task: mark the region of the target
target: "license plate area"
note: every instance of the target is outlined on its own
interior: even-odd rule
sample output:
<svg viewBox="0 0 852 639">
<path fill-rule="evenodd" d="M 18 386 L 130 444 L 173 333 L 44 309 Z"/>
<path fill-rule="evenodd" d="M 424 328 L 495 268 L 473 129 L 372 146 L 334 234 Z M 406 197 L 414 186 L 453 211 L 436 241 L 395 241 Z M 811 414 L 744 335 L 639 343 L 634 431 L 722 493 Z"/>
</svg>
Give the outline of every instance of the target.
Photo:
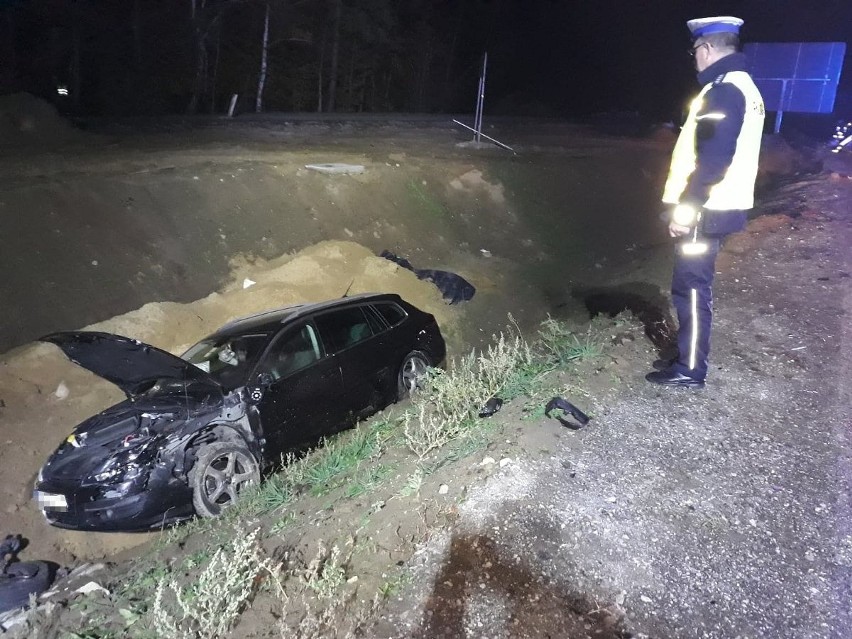
<svg viewBox="0 0 852 639">
<path fill-rule="evenodd" d="M 65 495 L 35 490 L 33 496 L 38 506 L 42 511 L 47 512 L 55 511 L 64 512 L 68 512 L 68 503 Z"/>
</svg>

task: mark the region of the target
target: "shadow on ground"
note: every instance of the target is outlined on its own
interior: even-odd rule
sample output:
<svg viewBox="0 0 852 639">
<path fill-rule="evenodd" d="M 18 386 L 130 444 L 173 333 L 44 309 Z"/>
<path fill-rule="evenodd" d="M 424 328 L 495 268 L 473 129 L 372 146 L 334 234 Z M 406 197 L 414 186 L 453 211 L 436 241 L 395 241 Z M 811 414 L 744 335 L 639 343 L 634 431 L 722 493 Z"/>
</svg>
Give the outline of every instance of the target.
<svg viewBox="0 0 852 639">
<path fill-rule="evenodd" d="M 422 626 L 413 636 L 425 639 L 446 639 L 468 637 L 473 630 L 480 636 L 492 636 L 489 630 L 508 629 L 510 637 L 598 637 L 606 639 L 622 639 L 631 636 L 620 629 L 620 620 L 612 611 L 533 572 L 522 561 L 509 561 L 500 554 L 501 543 L 487 536 L 458 534 L 453 537 L 447 557 L 435 579 L 433 591 L 428 597 Z M 549 552 L 540 548 L 539 554 Z"/>
<path fill-rule="evenodd" d="M 644 325 L 645 333 L 662 355 L 666 354 L 676 342 L 676 324 L 669 311 L 669 301 L 658 286 L 641 282 L 628 282 L 617 286 L 589 288 L 575 288 L 572 292 L 572 297 L 581 301 L 585 306 L 591 318 L 602 313 L 612 317 L 629 310 Z"/>
</svg>

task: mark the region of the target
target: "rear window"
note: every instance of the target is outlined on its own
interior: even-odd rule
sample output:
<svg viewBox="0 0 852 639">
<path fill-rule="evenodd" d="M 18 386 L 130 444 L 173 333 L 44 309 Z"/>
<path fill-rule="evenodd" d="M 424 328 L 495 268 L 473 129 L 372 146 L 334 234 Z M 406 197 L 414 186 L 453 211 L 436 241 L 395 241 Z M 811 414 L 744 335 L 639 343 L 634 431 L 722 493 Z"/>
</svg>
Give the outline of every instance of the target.
<svg viewBox="0 0 852 639">
<path fill-rule="evenodd" d="M 315 322 L 328 352 L 337 352 L 372 337 L 373 331 L 361 307 L 355 307 L 325 313 L 316 317 Z"/>
<path fill-rule="evenodd" d="M 404 310 L 397 304 L 390 302 L 384 303 L 377 303 L 373 305 L 375 309 L 385 320 L 388 324 L 392 327 L 402 322 L 407 316 Z"/>
</svg>

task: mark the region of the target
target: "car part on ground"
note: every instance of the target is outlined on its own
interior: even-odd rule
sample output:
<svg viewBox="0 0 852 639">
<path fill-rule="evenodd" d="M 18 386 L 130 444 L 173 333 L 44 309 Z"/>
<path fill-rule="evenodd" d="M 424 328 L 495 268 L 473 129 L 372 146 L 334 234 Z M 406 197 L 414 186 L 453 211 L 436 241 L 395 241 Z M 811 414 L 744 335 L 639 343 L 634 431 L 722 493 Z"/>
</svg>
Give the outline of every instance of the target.
<svg viewBox="0 0 852 639">
<path fill-rule="evenodd" d="M 443 298 L 448 304 L 452 305 L 472 299 L 476 290 L 472 284 L 462 277 L 452 272 L 430 269 L 415 269 L 408 259 L 398 256 L 384 249 L 379 256 L 394 262 L 402 267 L 415 273 L 418 279 L 430 281 L 442 292 Z"/>
<path fill-rule="evenodd" d="M 48 589 L 53 581 L 56 571 L 49 563 L 40 561 L 22 562 L 16 561 L 18 552 L 22 549 L 22 540 L 20 536 L 8 535 L 0 544 L 0 614 L 27 606 L 31 595 L 37 595 Z"/>
<path fill-rule="evenodd" d="M 42 339 L 59 346 L 72 361 L 120 387 L 128 398 L 80 423 L 43 465 L 33 495 L 50 524 L 70 529 L 140 531 L 160 528 L 193 516 L 214 516 L 234 502 L 241 489 L 259 481 L 262 468 L 278 462 L 284 452 L 313 443 L 370 415 L 411 392 L 429 366 L 442 366 L 447 350 L 435 318 L 392 294 L 365 294 L 312 304 L 298 305 L 257 314 L 230 322 L 186 351 L 182 358 L 130 338 L 99 332 L 54 333 Z"/>
<path fill-rule="evenodd" d="M 544 414 L 548 417 L 554 417 L 564 426 L 573 430 L 577 430 L 589 423 L 590 419 L 585 413 L 569 402 L 561 397 L 554 397 L 547 403 Z M 560 415 L 554 412 L 559 411 L 565 415 L 569 415 L 575 419 L 577 423 L 571 421 L 566 419 Z"/>
<path fill-rule="evenodd" d="M 480 409 L 478 415 L 481 418 L 491 417 L 501 409 L 504 401 L 500 398 L 495 396 L 490 398 Z"/>
</svg>

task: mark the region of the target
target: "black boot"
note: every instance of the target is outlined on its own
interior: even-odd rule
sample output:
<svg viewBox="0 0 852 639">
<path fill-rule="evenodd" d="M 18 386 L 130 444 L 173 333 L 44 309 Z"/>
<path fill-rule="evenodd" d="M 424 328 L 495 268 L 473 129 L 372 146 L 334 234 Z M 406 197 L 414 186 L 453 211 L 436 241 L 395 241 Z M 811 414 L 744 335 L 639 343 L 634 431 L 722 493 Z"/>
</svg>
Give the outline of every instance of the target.
<svg viewBox="0 0 852 639">
<path fill-rule="evenodd" d="M 645 379 L 650 382 L 661 385 L 688 388 L 703 388 L 705 384 L 703 380 L 693 378 L 676 371 L 672 367 L 665 370 L 656 371 L 646 374 Z"/>
</svg>

